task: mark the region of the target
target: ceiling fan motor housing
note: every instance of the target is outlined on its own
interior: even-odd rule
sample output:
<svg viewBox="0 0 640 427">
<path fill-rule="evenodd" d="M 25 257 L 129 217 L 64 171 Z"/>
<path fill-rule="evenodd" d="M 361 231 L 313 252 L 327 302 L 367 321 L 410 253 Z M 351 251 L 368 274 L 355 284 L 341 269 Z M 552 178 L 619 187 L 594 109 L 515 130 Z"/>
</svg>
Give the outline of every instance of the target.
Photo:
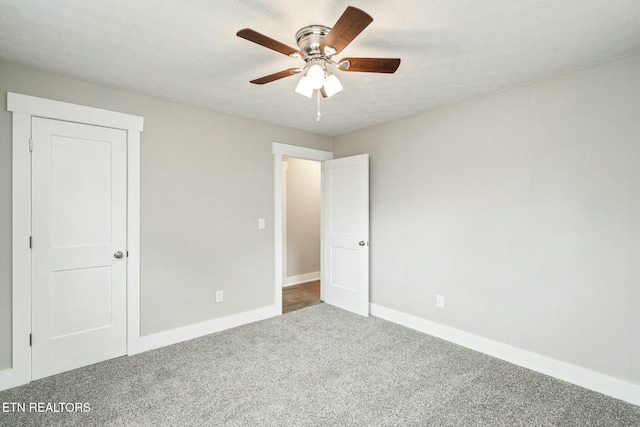
<svg viewBox="0 0 640 427">
<path fill-rule="evenodd" d="M 306 58 L 325 55 L 326 52 L 322 52 L 321 45 L 331 29 L 330 27 L 319 25 L 311 25 L 301 28 L 296 34 L 296 40 L 297 44 L 304 56 Z"/>
</svg>

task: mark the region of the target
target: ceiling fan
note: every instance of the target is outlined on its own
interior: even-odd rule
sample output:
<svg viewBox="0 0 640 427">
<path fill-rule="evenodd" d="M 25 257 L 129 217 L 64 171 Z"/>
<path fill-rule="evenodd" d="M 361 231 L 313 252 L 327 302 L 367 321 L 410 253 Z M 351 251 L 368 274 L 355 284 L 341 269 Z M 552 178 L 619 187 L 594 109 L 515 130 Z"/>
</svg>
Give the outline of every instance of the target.
<svg viewBox="0 0 640 427">
<path fill-rule="evenodd" d="M 349 5 L 332 28 L 321 25 L 312 25 L 301 28 L 296 34 L 297 49 L 248 28 L 238 31 L 236 35 L 285 55 L 295 58 L 300 58 L 306 62 L 303 67 L 288 69 L 250 81 L 260 85 L 298 74 L 303 74 L 296 88 L 296 92 L 308 97 L 312 96 L 315 89 L 324 97 L 329 97 L 343 90 L 342 86 L 335 75 L 331 72 L 330 68 L 334 67 L 341 71 L 352 72 L 394 73 L 400 65 L 400 58 L 368 58 L 346 57 L 337 62 L 331 58 L 339 53 L 352 41 L 373 21 L 372 17 L 365 12 Z"/>
</svg>

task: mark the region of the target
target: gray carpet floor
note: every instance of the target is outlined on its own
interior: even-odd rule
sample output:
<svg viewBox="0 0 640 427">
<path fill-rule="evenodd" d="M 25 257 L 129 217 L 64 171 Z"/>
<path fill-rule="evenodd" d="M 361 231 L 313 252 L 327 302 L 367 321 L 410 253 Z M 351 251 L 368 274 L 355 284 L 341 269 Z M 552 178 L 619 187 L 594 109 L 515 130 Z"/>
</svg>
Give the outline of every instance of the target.
<svg viewBox="0 0 640 427">
<path fill-rule="evenodd" d="M 246 425 L 250 426 L 347 425 L 435 425 L 477 425 L 640 426 L 640 407 L 540 374 L 374 317 L 365 318 L 321 304 L 285 315 L 130 357 L 123 357 L 36 381 L 24 386 L 0 392 L 0 403 L 9 402 L 73 402 L 90 403 L 90 411 L 79 413 L 0 413 L 0 425 L 108 425 L 119 426 L 142 425 Z"/>
</svg>

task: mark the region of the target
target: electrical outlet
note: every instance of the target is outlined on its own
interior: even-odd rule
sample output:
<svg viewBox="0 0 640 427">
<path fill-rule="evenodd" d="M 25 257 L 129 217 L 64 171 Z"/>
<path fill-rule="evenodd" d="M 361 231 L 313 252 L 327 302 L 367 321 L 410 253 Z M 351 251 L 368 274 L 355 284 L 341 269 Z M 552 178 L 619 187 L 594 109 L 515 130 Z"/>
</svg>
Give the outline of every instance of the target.
<svg viewBox="0 0 640 427">
<path fill-rule="evenodd" d="M 218 290 L 215 295 L 216 303 L 224 302 L 223 301 L 223 292 L 222 290 Z"/>
<path fill-rule="evenodd" d="M 265 223 L 265 219 L 263 218 L 259 218 L 258 221 L 258 228 L 261 229 L 265 229 L 266 224 Z"/>
<path fill-rule="evenodd" d="M 445 304 L 445 300 L 444 296 L 440 295 L 436 295 L 436 306 L 439 308 L 444 308 Z"/>
</svg>

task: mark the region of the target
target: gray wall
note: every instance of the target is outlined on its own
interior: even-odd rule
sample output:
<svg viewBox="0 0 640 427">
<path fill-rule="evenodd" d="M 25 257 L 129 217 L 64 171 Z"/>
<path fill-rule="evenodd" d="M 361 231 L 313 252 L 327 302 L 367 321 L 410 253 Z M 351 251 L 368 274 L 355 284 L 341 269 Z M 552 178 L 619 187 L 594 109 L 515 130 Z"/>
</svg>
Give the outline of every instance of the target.
<svg viewBox="0 0 640 427">
<path fill-rule="evenodd" d="M 371 155 L 371 302 L 639 384 L 640 376 L 640 56 L 635 56 L 513 89 L 448 108 L 333 138 L 333 150 L 336 158 L 362 153 Z M 445 309 L 435 308 L 436 294 L 445 295 Z"/>
<path fill-rule="evenodd" d="M 330 142 L 328 138 L 303 132 L 186 106 L 132 93 L 112 89 L 32 69 L 0 63 L 0 370 L 10 366 L 11 309 L 11 114 L 6 111 L 6 92 L 9 91 L 139 115 L 145 117 L 145 128 L 141 138 L 141 326 L 143 335 L 149 334 L 267 306 L 273 304 L 273 161 L 271 141 L 328 150 Z M 221 289 L 226 293 L 224 303 L 215 304 L 215 291 Z M 259 231 L 256 220 L 266 218 L 267 228 Z"/>
<path fill-rule="evenodd" d="M 287 273 L 288 277 L 296 276 L 320 271 L 320 225 L 321 203 L 321 162 L 290 158 L 286 158 L 288 166 L 286 174 L 286 223 Z"/>
</svg>

